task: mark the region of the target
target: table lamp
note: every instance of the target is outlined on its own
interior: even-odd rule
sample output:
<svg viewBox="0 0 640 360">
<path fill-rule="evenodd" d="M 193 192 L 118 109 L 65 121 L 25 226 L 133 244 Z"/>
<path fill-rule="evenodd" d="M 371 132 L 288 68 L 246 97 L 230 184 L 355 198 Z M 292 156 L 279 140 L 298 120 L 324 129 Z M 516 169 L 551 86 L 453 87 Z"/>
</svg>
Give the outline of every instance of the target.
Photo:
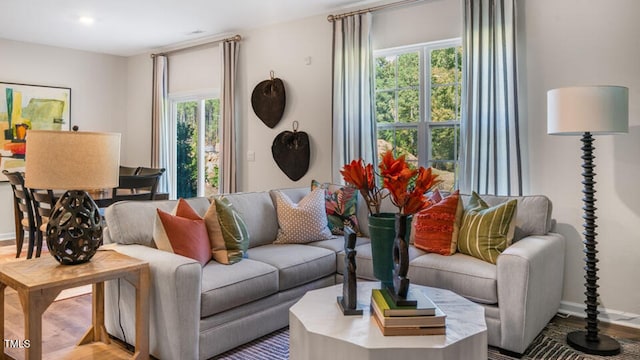
<svg viewBox="0 0 640 360">
<path fill-rule="evenodd" d="M 598 333 L 598 311 L 597 272 L 596 229 L 594 176 L 593 135 L 624 133 L 628 132 L 628 88 L 619 86 L 585 86 L 581 87 L 567 87 L 550 90 L 547 94 L 547 109 L 548 135 L 582 135 L 583 182 L 584 238 L 586 291 L 586 331 L 575 331 L 567 334 L 567 343 L 574 348 L 586 353 L 598 355 L 614 355 L 620 353 L 620 345 L 615 339 Z"/>
<path fill-rule="evenodd" d="M 79 264 L 89 261 L 102 243 L 102 219 L 97 206 L 86 190 L 113 188 L 118 186 L 120 147 L 120 133 L 79 132 L 75 126 L 73 131 L 49 131 L 31 130 L 27 131 L 27 150 L 25 170 L 25 187 L 36 189 L 67 190 L 59 199 L 52 210 L 46 229 L 47 247 L 56 260 L 65 265 Z"/>
</svg>

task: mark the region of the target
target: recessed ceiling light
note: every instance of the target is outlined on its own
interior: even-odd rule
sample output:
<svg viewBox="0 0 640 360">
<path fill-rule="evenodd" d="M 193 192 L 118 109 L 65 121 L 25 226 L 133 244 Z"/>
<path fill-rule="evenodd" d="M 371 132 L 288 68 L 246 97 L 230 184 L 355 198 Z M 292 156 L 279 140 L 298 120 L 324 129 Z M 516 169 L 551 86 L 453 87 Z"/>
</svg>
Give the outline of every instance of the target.
<svg viewBox="0 0 640 360">
<path fill-rule="evenodd" d="M 196 29 L 198 30 L 191 31 L 191 32 L 187 34 L 190 35 L 194 35 L 204 33 L 204 31 L 200 29 Z"/>
<path fill-rule="evenodd" d="M 78 20 L 79 22 L 85 25 L 91 25 L 93 24 L 95 20 L 93 17 L 87 16 L 80 16 Z"/>
</svg>

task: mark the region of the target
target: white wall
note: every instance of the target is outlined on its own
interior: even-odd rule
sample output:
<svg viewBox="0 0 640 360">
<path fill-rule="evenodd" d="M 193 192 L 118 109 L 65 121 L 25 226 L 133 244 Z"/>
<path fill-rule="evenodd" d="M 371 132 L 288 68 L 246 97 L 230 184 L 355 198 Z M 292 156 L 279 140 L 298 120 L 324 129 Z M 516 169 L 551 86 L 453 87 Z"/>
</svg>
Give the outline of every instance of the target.
<svg viewBox="0 0 640 360">
<path fill-rule="evenodd" d="M 322 181 L 330 181 L 331 115 L 331 27 L 324 16 L 316 17 L 254 30 L 244 34 L 240 49 L 239 71 L 238 75 L 240 100 L 240 155 L 239 188 L 245 191 L 252 191 L 295 186 L 310 186 L 312 178 Z M 274 139 L 281 131 L 292 131 L 293 121 L 298 121 L 299 125 L 298 131 L 305 131 L 310 139 L 311 153 L 309 169 L 305 176 L 296 182 L 290 180 L 277 166 L 272 156 L 271 147 Z M 252 91 L 258 83 L 269 78 L 271 70 L 276 76 L 284 81 L 286 96 L 286 105 L 284 114 L 280 122 L 272 129 L 268 127 L 255 115 L 250 102 Z M 245 161 L 248 150 L 255 153 L 255 161 Z M 310 57 L 310 65 L 305 63 L 306 57 Z"/>
<path fill-rule="evenodd" d="M 527 94 L 528 112 L 523 119 L 528 122 L 531 192 L 545 194 L 550 197 L 554 205 L 553 216 L 558 220 L 558 231 L 567 237 L 567 249 L 563 300 L 567 308 L 576 303 L 582 305 L 584 298 L 584 266 L 581 240 L 582 226 L 581 143 L 579 137 L 551 136 L 546 135 L 546 91 L 563 86 L 605 84 L 629 86 L 630 116 L 630 133 L 625 135 L 596 137 L 595 144 L 598 251 L 600 304 L 607 309 L 640 314 L 640 282 L 637 278 L 640 268 L 640 192 L 636 184 L 640 173 L 640 67 L 638 63 L 640 56 L 640 22 L 636 21 L 640 10 L 640 2 L 633 0 L 564 0 L 525 0 L 523 10 L 526 67 L 522 73 Z M 640 327 L 640 319 L 635 318 L 635 324 Z M 620 317 L 613 314 L 612 319 Z"/>
<path fill-rule="evenodd" d="M 127 111 L 125 96 L 126 88 L 126 59 L 121 57 L 11 41 L 0 39 L 0 80 L 10 82 L 67 87 L 71 87 L 71 125 L 77 125 L 83 130 L 122 132 Z M 12 198 L 11 187 L 4 181 L 0 186 L 0 239 L 14 238 L 14 234 Z"/>
</svg>

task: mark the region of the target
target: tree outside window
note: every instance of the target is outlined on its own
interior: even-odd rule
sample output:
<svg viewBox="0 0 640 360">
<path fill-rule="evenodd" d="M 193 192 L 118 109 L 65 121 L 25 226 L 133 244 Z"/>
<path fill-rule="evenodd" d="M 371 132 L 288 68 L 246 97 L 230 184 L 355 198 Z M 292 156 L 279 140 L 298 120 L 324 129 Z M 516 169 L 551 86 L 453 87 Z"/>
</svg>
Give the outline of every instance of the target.
<svg viewBox="0 0 640 360">
<path fill-rule="evenodd" d="M 462 48 L 459 39 L 378 51 L 374 52 L 375 62 L 375 112 L 377 131 L 378 158 L 388 149 L 392 149 L 396 156 L 405 155 L 408 162 L 413 166 L 432 166 L 443 181 L 438 187 L 450 191 L 454 187 L 458 164 L 460 112 Z"/>
<path fill-rule="evenodd" d="M 199 196 L 210 196 L 219 193 L 220 157 L 220 142 L 219 129 L 220 107 L 219 99 L 215 98 L 200 97 L 195 99 L 174 101 L 174 112 L 176 128 L 176 196 L 185 198 Z"/>
</svg>

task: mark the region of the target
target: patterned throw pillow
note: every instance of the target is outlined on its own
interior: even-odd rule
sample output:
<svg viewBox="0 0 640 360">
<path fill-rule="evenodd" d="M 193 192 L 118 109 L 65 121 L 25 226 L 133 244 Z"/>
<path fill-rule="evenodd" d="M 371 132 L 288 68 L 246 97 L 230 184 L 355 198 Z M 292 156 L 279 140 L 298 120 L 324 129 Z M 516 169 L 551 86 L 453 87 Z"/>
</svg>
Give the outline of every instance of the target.
<svg viewBox="0 0 640 360">
<path fill-rule="evenodd" d="M 445 198 L 414 215 L 412 224 L 414 224 L 415 244 L 416 247 L 428 252 L 444 255 L 451 255 L 455 253 L 457 248 L 458 234 L 462 217 L 463 207 L 458 190 Z"/>
<path fill-rule="evenodd" d="M 517 206 L 517 200 L 513 199 L 501 204 L 491 207 L 474 192 L 466 207 L 463 215 L 462 224 L 458 239 L 458 250 L 462 253 L 469 255 L 494 264 L 497 262 L 497 258 L 506 248 L 512 241 L 515 229 L 515 222 Z"/>
<path fill-rule="evenodd" d="M 205 219 L 213 256 L 216 261 L 223 264 L 233 264 L 239 262 L 242 258 L 246 256 L 249 244 L 249 235 L 247 230 L 247 226 L 240 215 L 226 197 L 215 197 L 205 215 Z"/>
<path fill-rule="evenodd" d="M 329 229 L 333 234 L 340 235 L 344 235 L 344 227 L 347 226 L 354 230 L 356 234 L 360 235 L 360 231 L 356 214 L 357 210 L 358 192 L 356 188 L 348 186 L 343 186 L 326 183 L 320 183 L 316 180 L 312 180 L 311 189 L 312 191 L 318 188 L 325 190 L 325 205 Z"/>
<path fill-rule="evenodd" d="M 276 209 L 279 226 L 277 237 L 275 244 L 299 243 L 298 244 L 334 238 L 329 229 L 325 209 L 323 189 L 316 189 L 308 194 L 297 204 L 293 203 L 289 197 L 280 191 L 274 191 L 276 202 Z"/>
<path fill-rule="evenodd" d="M 158 209 L 154 226 L 153 239 L 158 249 L 191 258 L 198 261 L 204 266 L 211 258 L 211 250 L 206 227 L 204 221 L 191 207 L 184 199 L 179 199 L 176 206 L 171 214 Z"/>
</svg>

